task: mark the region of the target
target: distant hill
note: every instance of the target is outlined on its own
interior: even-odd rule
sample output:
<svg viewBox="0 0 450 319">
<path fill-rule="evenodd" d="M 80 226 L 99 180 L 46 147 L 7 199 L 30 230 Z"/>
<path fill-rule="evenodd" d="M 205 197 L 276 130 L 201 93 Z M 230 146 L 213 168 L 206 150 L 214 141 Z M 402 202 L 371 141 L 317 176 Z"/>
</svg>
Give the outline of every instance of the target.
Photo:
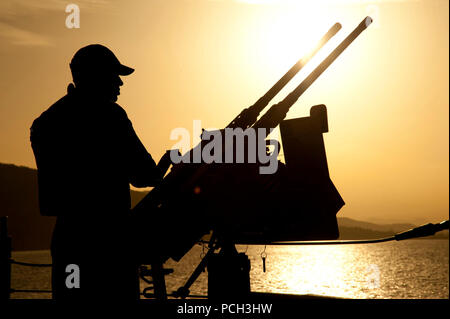
<svg viewBox="0 0 450 319">
<path fill-rule="evenodd" d="M 416 227 L 417 225 L 405 223 L 399 224 L 400 223 L 394 224 L 378 224 L 360 221 L 349 218 L 343 217 L 339 217 L 338 222 L 340 227 L 361 228 L 381 232 L 393 232 L 395 233 L 407 230 Z"/>
<path fill-rule="evenodd" d="M 418 226 L 413 224 L 406 223 L 384 224 L 378 224 L 360 221 L 349 218 L 343 217 L 337 217 L 338 222 L 340 235 L 340 239 L 372 239 L 379 238 L 388 237 L 392 236 L 397 233 L 409 230 Z M 429 239 L 449 238 L 449 231 L 443 231 L 431 237 L 425 237 Z"/>
<path fill-rule="evenodd" d="M 38 208 L 37 179 L 36 170 L 25 167 L 19 167 L 14 165 L 0 164 L 0 216 L 8 216 L 8 228 L 9 234 L 13 239 L 13 250 L 20 250 L 48 249 L 50 244 L 50 235 L 52 231 L 55 219 L 51 217 L 44 217 L 40 216 Z"/>
<path fill-rule="evenodd" d="M 0 164 L 0 216 L 9 216 L 8 220 L 9 234 L 13 239 L 13 250 L 26 250 L 49 249 L 51 236 L 56 217 L 45 217 L 40 215 L 38 206 L 37 173 L 35 169 L 9 164 Z M 365 239 L 385 237 L 393 235 L 395 233 L 407 230 L 416 226 L 411 224 L 394 224 L 382 225 L 354 220 L 349 218 L 338 218 L 340 234 L 340 239 Z M 139 202 L 148 192 L 131 191 L 132 206 Z M 448 232 L 438 235 L 430 238 L 448 238 Z"/>
</svg>

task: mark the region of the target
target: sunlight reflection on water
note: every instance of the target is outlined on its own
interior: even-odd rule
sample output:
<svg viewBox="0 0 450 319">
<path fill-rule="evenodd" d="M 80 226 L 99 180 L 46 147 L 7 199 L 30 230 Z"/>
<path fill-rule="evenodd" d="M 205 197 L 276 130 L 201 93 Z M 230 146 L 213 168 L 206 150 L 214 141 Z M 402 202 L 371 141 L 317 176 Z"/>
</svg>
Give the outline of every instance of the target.
<svg viewBox="0 0 450 319">
<path fill-rule="evenodd" d="M 311 294 L 350 298 L 449 298 L 449 240 L 412 240 L 405 242 L 396 242 L 367 245 L 317 246 L 267 246 L 266 273 L 262 272 L 262 260 L 260 256 L 265 246 L 238 246 L 238 251 L 242 252 L 246 251 L 251 261 L 251 291 L 302 294 Z M 168 266 L 174 266 L 177 273 L 182 263 L 188 263 L 197 258 L 190 272 L 185 273 L 184 280 L 177 279 L 178 285 L 172 285 L 172 279 L 168 279 L 168 286 L 174 290 L 184 283 L 200 259 L 201 247 L 196 247 L 177 265 L 169 262 Z M 207 294 L 207 274 L 203 273 L 191 291 L 195 294 Z"/>
</svg>

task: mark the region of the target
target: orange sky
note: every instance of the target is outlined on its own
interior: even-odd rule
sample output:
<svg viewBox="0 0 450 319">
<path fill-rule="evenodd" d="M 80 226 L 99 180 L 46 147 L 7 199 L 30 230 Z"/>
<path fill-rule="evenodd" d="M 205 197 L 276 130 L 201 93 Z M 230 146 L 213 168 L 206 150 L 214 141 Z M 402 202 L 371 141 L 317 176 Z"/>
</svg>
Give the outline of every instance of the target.
<svg viewBox="0 0 450 319">
<path fill-rule="evenodd" d="M 330 174 L 347 205 L 337 215 L 373 221 L 405 221 L 417 223 L 448 219 L 449 109 L 449 21 L 447 0 L 407 1 L 372 1 L 326 0 L 318 1 L 262 0 L 236 1 L 230 0 L 76 1 L 81 10 L 81 29 L 67 29 L 65 25 L 67 2 L 58 0 L 32 2 L 24 0 L 3 0 L 0 4 L 0 65 L 2 72 L 0 82 L 0 162 L 36 167 L 29 143 L 29 128 L 34 118 L 65 93 L 70 77 L 68 64 L 75 51 L 86 44 L 101 43 L 111 48 L 123 63 L 136 68 L 135 74 L 124 78 L 125 83 L 118 101 L 126 110 L 139 136 L 156 160 L 177 141 L 170 140 L 170 131 L 180 126 L 192 130 L 192 120 L 201 120 L 204 127 L 223 127 L 243 108 L 252 104 L 336 22 L 342 22 L 343 28 L 336 39 L 324 50 L 328 52 L 369 13 L 376 20 L 306 92 L 288 114 L 288 118 L 307 115 L 311 105 L 324 103 L 328 107 L 330 132 L 325 135 Z M 305 76 L 301 72 L 274 102 L 278 101 Z M 312 67 L 321 59 L 312 61 Z"/>
</svg>

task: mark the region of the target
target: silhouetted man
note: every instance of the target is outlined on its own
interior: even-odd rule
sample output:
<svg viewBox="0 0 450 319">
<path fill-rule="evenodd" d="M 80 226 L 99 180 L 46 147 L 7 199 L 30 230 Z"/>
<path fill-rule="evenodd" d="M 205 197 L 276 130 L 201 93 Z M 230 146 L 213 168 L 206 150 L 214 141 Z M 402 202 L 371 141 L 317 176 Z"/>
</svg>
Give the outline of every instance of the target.
<svg viewBox="0 0 450 319">
<path fill-rule="evenodd" d="M 135 69 L 124 66 L 108 48 L 95 44 L 80 49 L 74 56 L 70 64 L 74 84 L 69 85 L 67 94 L 44 112 L 34 122 L 31 128 L 31 141 L 38 169 L 39 195 L 41 214 L 49 216 L 57 216 L 51 247 L 53 263 L 52 280 L 54 298 L 119 298 L 134 299 L 139 297 L 137 270 L 133 248 L 133 230 L 130 215 L 130 183 L 136 187 L 153 186 L 161 180 L 170 165 L 168 152 L 157 165 L 138 138 L 126 113 L 116 102 L 123 83 L 119 76 L 131 74 Z"/>
</svg>

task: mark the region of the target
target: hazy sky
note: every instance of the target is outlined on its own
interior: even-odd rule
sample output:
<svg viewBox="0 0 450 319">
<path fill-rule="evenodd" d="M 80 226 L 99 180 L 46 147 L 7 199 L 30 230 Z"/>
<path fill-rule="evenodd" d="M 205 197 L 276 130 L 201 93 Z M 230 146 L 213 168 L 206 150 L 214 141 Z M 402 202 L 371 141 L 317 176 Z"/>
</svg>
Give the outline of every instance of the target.
<svg viewBox="0 0 450 319">
<path fill-rule="evenodd" d="M 122 79 L 125 83 L 118 101 L 125 109 L 143 143 L 156 160 L 177 141 L 169 140 L 173 128 L 182 127 L 192 130 L 192 120 L 201 120 L 204 128 L 223 127 L 244 108 L 252 104 L 336 22 L 342 23 L 343 28 L 337 37 L 324 50 L 328 52 L 369 13 L 375 21 L 306 92 L 288 114 L 288 118 L 307 115 L 311 105 L 324 103 L 328 107 L 330 133 L 324 134 L 331 177 L 346 202 L 345 206 L 338 215 L 372 221 L 405 221 L 417 223 L 448 219 L 449 113 L 449 0 L 408 1 L 320 1 L 258 0 L 240 1 L 226 0 L 74 1 L 80 8 L 80 29 L 69 29 L 65 26 L 67 1 L 53 0 L 49 1 L 1 0 L 0 9 L 0 162 L 36 167 L 29 142 L 29 128 L 34 118 L 64 94 L 71 79 L 68 64 L 76 49 L 91 43 L 101 43 L 111 48 L 123 63 L 136 68 L 136 73 Z M 306 75 L 302 73 L 272 102 L 277 102 Z M 312 61 L 311 68 L 321 59 Z"/>
</svg>

